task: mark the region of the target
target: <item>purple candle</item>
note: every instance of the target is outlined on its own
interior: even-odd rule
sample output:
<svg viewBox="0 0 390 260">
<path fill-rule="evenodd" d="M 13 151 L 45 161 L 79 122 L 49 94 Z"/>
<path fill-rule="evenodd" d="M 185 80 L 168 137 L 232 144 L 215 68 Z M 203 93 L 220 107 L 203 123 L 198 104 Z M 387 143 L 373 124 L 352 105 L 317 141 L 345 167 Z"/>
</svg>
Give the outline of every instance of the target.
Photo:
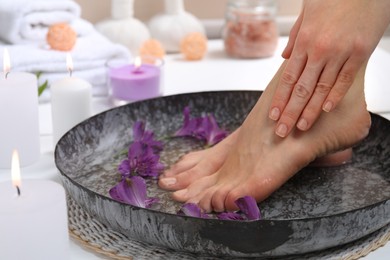
<svg viewBox="0 0 390 260">
<path fill-rule="evenodd" d="M 113 97 L 121 100 L 132 101 L 146 99 L 156 97 L 160 95 L 160 82 L 161 74 L 160 67 L 155 65 L 148 64 L 144 64 L 138 65 L 136 59 L 135 64 L 131 65 L 127 65 L 115 68 L 111 68 L 109 72 L 110 82 L 112 94 Z"/>
</svg>

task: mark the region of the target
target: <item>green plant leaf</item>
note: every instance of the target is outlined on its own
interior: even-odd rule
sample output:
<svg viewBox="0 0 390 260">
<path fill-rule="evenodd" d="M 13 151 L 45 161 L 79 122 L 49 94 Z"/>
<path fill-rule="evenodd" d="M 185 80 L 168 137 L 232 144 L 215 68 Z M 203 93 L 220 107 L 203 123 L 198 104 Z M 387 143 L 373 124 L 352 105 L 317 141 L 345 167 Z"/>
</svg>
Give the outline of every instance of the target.
<svg viewBox="0 0 390 260">
<path fill-rule="evenodd" d="M 48 85 L 48 81 L 46 80 L 42 85 L 38 86 L 38 97 L 41 96 L 41 95 L 45 89 L 46 89 Z M 38 81 L 39 81 L 39 79 L 42 74 L 42 72 L 40 71 L 38 72 L 36 72 L 36 76 Z"/>
<path fill-rule="evenodd" d="M 43 84 L 38 87 L 38 97 L 41 96 L 41 95 L 45 89 L 46 89 L 48 85 L 48 81 L 46 80 Z"/>
</svg>

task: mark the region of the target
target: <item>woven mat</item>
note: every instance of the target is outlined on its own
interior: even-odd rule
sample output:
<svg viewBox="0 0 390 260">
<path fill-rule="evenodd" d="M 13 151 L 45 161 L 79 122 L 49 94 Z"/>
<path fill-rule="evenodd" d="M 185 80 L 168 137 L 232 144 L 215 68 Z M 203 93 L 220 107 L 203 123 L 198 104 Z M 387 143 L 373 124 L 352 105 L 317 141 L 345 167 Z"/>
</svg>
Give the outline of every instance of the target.
<svg viewBox="0 0 390 260">
<path fill-rule="evenodd" d="M 123 235 L 110 229 L 89 215 L 72 199 L 68 198 L 69 231 L 72 239 L 76 240 L 77 243 L 102 256 L 101 258 L 122 260 L 127 259 L 144 259 L 191 260 L 209 260 L 222 259 L 224 258 L 206 257 L 201 257 L 197 255 L 186 252 L 180 252 L 165 248 L 130 239 Z M 390 223 L 388 225 L 366 237 L 351 243 L 333 249 L 298 256 L 283 258 L 291 260 L 304 259 L 314 260 L 323 259 L 343 259 L 348 260 L 357 259 L 364 256 L 387 243 L 390 239 Z M 225 259 L 232 259 L 231 257 Z"/>
</svg>

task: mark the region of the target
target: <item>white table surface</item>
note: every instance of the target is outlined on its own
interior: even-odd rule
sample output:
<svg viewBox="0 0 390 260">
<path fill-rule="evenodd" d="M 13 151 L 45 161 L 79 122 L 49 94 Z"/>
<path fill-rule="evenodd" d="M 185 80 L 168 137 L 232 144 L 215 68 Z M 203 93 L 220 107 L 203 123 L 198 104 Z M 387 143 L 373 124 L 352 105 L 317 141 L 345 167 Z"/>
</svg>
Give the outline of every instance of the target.
<svg viewBox="0 0 390 260">
<path fill-rule="evenodd" d="M 257 60 L 246 60 L 230 59 L 224 54 L 222 42 L 218 40 L 210 41 L 207 56 L 201 61 L 190 62 L 183 60 L 179 54 L 169 55 L 166 59 L 164 70 L 164 95 L 215 90 L 263 90 L 282 62 L 280 55 L 286 43 L 287 38 L 281 38 L 275 57 Z M 374 53 L 368 66 L 366 77 L 366 92 L 368 107 L 370 111 L 381 114 L 390 120 L 390 75 L 389 71 L 390 65 L 390 38 L 383 38 Z M 59 175 L 54 163 L 54 146 L 52 142 L 51 111 L 50 102 L 39 104 L 41 144 L 41 158 L 37 163 L 21 169 L 22 178 L 32 178 L 49 179 L 60 182 Z M 104 257 L 82 247 L 77 242 L 70 240 L 70 260 L 79 260 L 105 259 Z M 389 259 L 390 253 L 390 242 L 366 256 L 365 260 Z M 95 114 L 111 108 L 112 104 L 107 97 L 94 97 L 93 102 L 93 110 Z M 10 180 L 10 170 L 0 169 L 0 181 Z"/>
</svg>

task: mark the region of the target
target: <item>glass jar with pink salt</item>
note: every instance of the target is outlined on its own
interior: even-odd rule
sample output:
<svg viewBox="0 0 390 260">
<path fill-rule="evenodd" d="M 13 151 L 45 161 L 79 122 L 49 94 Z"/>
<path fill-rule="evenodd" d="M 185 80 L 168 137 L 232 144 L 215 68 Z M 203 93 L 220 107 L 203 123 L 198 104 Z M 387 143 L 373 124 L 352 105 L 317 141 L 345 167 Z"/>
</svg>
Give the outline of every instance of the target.
<svg viewBox="0 0 390 260">
<path fill-rule="evenodd" d="M 229 0 L 227 4 L 225 19 L 225 25 L 222 34 L 226 53 L 230 56 L 237 58 L 263 58 L 272 56 L 276 49 L 279 35 L 276 20 L 277 6 L 274 0 Z"/>
</svg>

